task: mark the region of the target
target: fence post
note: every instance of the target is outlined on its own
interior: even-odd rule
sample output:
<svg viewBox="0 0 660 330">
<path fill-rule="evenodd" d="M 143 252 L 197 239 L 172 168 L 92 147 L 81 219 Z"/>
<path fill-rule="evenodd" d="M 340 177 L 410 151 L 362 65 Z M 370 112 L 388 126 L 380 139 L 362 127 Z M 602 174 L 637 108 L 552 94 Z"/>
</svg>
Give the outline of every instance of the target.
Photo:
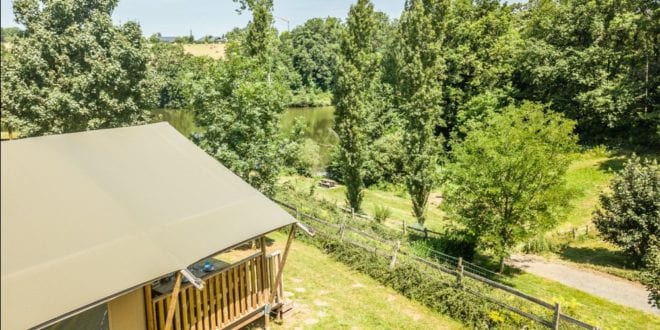
<svg viewBox="0 0 660 330">
<path fill-rule="evenodd" d="M 560 305 L 559 303 L 555 303 L 555 307 L 554 314 L 552 330 L 557 330 L 559 329 L 560 317 L 561 314 Z"/>
<path fill-rule="evenodd" d="M 586 224 L 585 227 L 586 235 L 590 234 L 589 233 L 589 224 Z"/>
<path fill-rule="evenodd" d="M 428 231 L 426 227 L 424 229 L 424 238 L 427 239 L 428 237 Z"/>
<path fill-rule="evenodd" d="M 340 238 L 339 237 L 340 241 L 343 241 L 344 237 L 345 228 L 346 222 L 346 218 L 344 215 L 342 218 L 342 222 L 340 226 L 339 234 Z"/>
<path fill-rule="evenodd" d="M 574 226 L 572 229 L 573 239 L 576 239 L 576 229 Z"/>
<path fill-rule="evenodd" d="M 463 258 L 461 257 L 460 256 L 458 260 L 457 271 L 457 277 L 456 275 L 457 285 L 458 287 L 462 287 L 462 282 L 464 269 L 463 264 Z"/>
<path fill-rule="evenodd" d="M 390 269 L 394 269 L 396 262 L 397 255 L 398 251 L 400 248 L 400 242 L 398 239 L 395 245 L 394 244 L 391 260 L 390 265 Z"/>
<path fill-rule="evenodd" d="M 403 236 L 405 237 L 407 233 L 406 222 L 405 220 L 402 220 L 403 228 Z"/>
</svg>

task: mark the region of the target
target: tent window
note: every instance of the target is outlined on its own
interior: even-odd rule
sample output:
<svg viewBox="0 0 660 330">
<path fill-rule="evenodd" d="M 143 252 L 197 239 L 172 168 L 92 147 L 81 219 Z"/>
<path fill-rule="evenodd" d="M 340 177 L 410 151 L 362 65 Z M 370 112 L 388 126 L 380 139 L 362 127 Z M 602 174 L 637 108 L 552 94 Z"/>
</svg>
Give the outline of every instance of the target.
<svg viewBox="0 0 660 330">
<path fill-rule="evenodd" d="M 102 330 L 109 330 L 108 317 L 108 307 L 105 303 L 100 305 L 54 324 L 44 329 L 47 330 L 68 330 L 79 329 Z"/>
</svg>

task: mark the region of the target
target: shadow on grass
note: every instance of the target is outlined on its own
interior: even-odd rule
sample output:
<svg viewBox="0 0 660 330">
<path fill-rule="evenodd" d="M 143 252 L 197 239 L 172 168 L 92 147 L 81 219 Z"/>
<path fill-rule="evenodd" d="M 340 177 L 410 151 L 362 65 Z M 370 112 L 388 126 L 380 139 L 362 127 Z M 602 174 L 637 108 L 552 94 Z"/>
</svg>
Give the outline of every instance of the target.
<svg viewBox="0 0 660 330">
<path fill-rule="evenodd" d="M 627 269 L 635 269 L 634 264 L 623 253 L 600 247 L 593 248 L 589 247 L 580 247 L 564 246 L 559 252 L 559 254 L 562 259 L 577 263 L 588 264 L 599 266 L 612 267 Z"/>
<path fill-rule="evenodd" d="M 620 156 L 618 154 L 616 158 L 611 158 L 600 163 L 599 165 L 599 169 L 604 171 L 613 172 L 618 172 L 623 169 L 624 166 L 627 158 Z"/>
</svg>

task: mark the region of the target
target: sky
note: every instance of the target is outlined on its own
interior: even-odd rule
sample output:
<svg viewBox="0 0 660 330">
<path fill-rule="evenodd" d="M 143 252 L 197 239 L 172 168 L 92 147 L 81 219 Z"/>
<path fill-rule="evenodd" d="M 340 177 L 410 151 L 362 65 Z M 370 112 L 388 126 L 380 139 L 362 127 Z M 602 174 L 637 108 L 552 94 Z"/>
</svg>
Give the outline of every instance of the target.
<svg viewBox="0 0 660 330">
<path fill-rule="evenodd" d="M 249 11 L 239 15 L 236 11 L 239 5 L 230 0 L 121 0 L 112 15 L 115 23 L 123 23 L 130 20 L 139 22 L 146 37 L 159 31 L 163 36 L 175 36 L 188 35 L 191 30 L 196 39 L 205 35 L 212 35 L 219 36 L 236 27 L 244 27 L 250 19 Z M 281 31 L 287 30 L 287 19 L 291 29 L 314 17 L 326 17 L 331 16 L 345 18 L 350 6 L 356 0 L 274 0 L 275 27 Z M 376 9 L 384 12 L 391 17 L 399 17 L 404 6 L 405 0 L 373 0 Z M 0 0 L 1 27 L 19 26 L 15 22 L 10 0 Z"/>
</svg>

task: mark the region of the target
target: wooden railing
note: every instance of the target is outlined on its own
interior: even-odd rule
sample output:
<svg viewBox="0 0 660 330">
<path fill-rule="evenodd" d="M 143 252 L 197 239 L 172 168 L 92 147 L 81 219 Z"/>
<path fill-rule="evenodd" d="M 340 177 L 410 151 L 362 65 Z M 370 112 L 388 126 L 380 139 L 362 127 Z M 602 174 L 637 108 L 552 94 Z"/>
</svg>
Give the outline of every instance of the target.
<svg viewBox="0 0 660 330">
<path fill-rule="evenodd" d="M 281 255 L 279 251 L 266 256 L 266 268 L 262 268 L 263 259 L 261 252 L 252 255 L 217 272 L 204 277 L 204 286 L 201 291 L 188 283 L 182 285 L 180 291 L 174 314 L 173 329 L 181 329 L 214 330 L 233 326 L 249 317 L 256 315 L 263 310 L 268 303 L 268 297 L 281 262 Z M 148 329 L 164 329 L 168 310 L 171 303 L 171 292 L 152 299 L 151 294 L 151 285 L 146 285 L 145 290 Z M 282 288 L 281 283 L 272 303 L 276 306 L 281 302 Z"/>
</svg>

